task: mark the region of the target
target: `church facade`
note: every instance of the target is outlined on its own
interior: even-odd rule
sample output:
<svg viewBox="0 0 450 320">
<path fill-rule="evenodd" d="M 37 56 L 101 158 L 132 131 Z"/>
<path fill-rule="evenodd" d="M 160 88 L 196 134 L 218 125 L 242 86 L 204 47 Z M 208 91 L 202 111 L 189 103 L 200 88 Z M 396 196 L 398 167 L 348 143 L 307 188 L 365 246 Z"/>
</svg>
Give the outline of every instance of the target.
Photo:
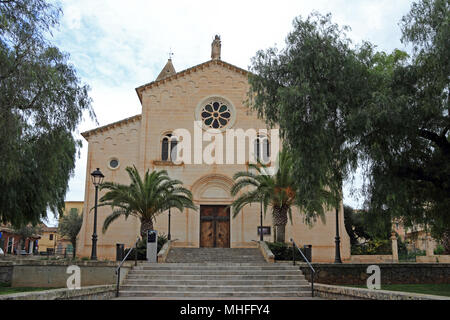
<svg viewBox="0 0 450 320">
<path fill-rule="evenodd" d="M 255 247 L 256 243 L 251 240 L 259 240 L 260 208 L 258 204 L 246 206 L 238 216 L 233 218 L 228 207 L 233 201 L 230 191 L 233 182 L 232 177 L 236 172 L 248 170 L 251 151 L 260 159 L 276 155 L 275 143 L 271 144 L 270 128 L 244 105 L 249 87 L 247 71 L 221 60 L 221 47 L 220 40 L 217 36 L 212 45 L 211 60 L 177 73 L 170 58 L 156 80 L 135 89 L 142 105 L 142 113 L 126 119 L 82 133 L 83 137 L 88 141 L 88 155 L 86 175 L 83 224 L 78 237 L 77 254 L 82 257 L 89 257 L 92 249 L 93 211 L 87 213 L 94 206 L 95 190 L 90 178 L 90 173 L 99 167 L 107 181 L 125 184 L 130 183 L 125 167 L 135 165 L 142 175 L 148 170 L 166 170 L 171 178 L 180 180 L 192 193 L 197 210 L 185 209 L 182 213 L 175 209 L 171 210 L 171 237 L 176 247 Z M 334 208 L 326 213 L 326 224 L 319 220 L 311 228 L 304 223 L 302 213 L 295 208 L 292 215 L 293 221 L 286 224 L 286 241 L 292 238 L 300 245 L 312 245 L 312 258 L 314 262 L 333 262 L 334 258 L 336 225 Z M 139 235 L 140 221 L 133 217 L 127 219 L 121 218 L 112 223 L 104 234 L 101 230 L 105 219 L 111 212 L 110 208 L 98 207 L 98 229 L 97 255 L 99 259 L 115 259 L 116 243 L 131 247 Z M 245 161 L 228 162 L 230 141 L 225 139 L 228 129 L 257 131 L 257 139 L 247 139 Z M 341 256 L 344 261 L 350 258 L 350 242 L 344 226 L 343 209 L 342 204 L 339 211 L 339 225 L 341 240 Z M 274 241 L 271 213 L 267 212 L 263 220 L 265 241 Z M 168 234 L 168 213 L 157 216 L 154 228 L 160 233 Z M 219 135 L 224 143 L 208 154 L 215 155 L 214 162 L 197 156 L 207 153 L 208 145 L 217 140 Z M 180 144 L 192 146 L 191 162 L 185 158 L 180 161 Z M 180 129 L 193 139 L 179 138 Z M 238 154 L 239 142 L 231 149 Z M 216 132 L 207 137 L 209 131 Z M 105 193 L 99 191 L 99 198 Z M 181 155 L 186 156 L 185 149 Z"/>
</svg>

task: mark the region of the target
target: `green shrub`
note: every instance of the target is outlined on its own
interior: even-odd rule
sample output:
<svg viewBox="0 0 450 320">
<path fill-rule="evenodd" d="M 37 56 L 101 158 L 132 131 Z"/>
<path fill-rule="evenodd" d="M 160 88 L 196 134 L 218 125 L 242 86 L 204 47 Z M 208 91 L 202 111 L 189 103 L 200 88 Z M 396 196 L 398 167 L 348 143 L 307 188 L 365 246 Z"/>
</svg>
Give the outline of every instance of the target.
<svg viewBox="0 0 450 320">
<path fill-rule="evenodd" d="M 392 254 L 392 245 L 390 240 L 383 240 L 375 239 L 367 242 L 363 244 L 352 245 L 351 248 L 351 254 L 354 255 L 388 255 Z"/>
<path fill-rule="evenodd" d="M 146 251 L 147 245 L 146 239 L 142 239 L 138 242 L 137 246 L 138 260 L 142 261 L 147 259 L 146 255 Z M 157 253 L 158 252 L 159 252 L 164 245 L 168 240 L 167 241 L 167 236 L 163 233 L 162 233 L 158 235 Z M 128 255 L 127 260 L 135 260 L 135 248 L 131 248 L 131 253 Z M 124 255 L 125 257 L 130 249 L 125 249 L 124 251 Z"/>
<path fill-rule="evenodd" d="M 425 250 L 420 250 L 416 249 L 415 251 L 413 250 L 409 251 L 405 254 L 399 254 L 399 260 L 402 261 L 416 261 L 416 257 L 419 256 L 425 256 L 426 254 Z"/>
<path fill-rule="evenodd" d="M 445 249 L 442 245 L 438 245 L 436 248 L 435 250 L 434 248 L 434 254 L 437 255 L 443 255 L 445 253 Z"/>
<path fill-rule="evenodd" d="M 292 246 L 286 243 L 278 242 L 266 242 L 269 248 L 275 256 L 275 260 L 284 261 L 292 261 L 293 256 L 292 247 Z M 303 261 L 303 257 L 302 256 L 298 251 L 299 250 L 295 250 L 295 257 L 296 261 Z"/>
</svg>

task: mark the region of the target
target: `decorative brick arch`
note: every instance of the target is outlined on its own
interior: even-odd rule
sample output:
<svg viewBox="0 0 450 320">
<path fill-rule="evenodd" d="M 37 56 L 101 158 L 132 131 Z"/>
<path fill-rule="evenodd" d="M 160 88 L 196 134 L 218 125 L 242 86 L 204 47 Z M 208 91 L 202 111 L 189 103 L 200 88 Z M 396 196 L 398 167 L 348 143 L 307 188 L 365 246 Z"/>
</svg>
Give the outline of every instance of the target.
<svg viewBox="0 0 450 320">
<path fill-rule="evenodd" d="M 230 192 L 233 184 L 233 180 L 229 177 L 221 174 L 210 174 L 202 177 L 195 182 L 192 186 L 192 191 L 195 202 L 202 203 L 210 203 L 212 204 L 217 203 L 226 204 L 230 204 L 233 200 Z"/>
</svg>

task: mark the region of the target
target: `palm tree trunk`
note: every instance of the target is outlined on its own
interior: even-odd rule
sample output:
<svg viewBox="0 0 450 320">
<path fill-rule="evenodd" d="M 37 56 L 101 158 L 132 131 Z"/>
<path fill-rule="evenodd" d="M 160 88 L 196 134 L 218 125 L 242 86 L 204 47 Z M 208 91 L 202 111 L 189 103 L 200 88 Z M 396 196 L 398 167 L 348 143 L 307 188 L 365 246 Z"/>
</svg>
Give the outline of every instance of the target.
<svg viewBox="0 0 450 320">
<path fill-rule="evenodd" d="M 142 239 L 146 239 L 147 234 L 147 230 L 153 230 L 153 221 L 150 219 L 141 219 L 141 225 L 140 232 Z"/>
<path fill-rule="evenodd" d="M 274 207 L 273 212 L 273 221 L 276 232 L 276 242 L 280 242 L 284 243 L 285 241 L 285 227 L 287 223 L 288 219 L 287 214 L 287 208 L 283 206 L 284 207 Z"/>
</svg>

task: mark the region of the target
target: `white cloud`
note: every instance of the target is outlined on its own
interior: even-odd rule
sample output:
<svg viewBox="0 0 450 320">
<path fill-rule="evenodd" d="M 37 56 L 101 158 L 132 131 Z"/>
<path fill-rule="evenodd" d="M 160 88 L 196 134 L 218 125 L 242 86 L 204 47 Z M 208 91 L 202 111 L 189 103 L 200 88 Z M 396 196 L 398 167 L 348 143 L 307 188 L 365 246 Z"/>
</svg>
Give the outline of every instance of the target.
<svg viewBox="0 0 450 320">
<path fill-rule="evenodd" d="M 294 0 L 282 1 L 252 1 L 232 0 L 224 2 L 203 1 L 170 1 L 68 0 L 62 2 L 64 14 L 59 31 L 55 33 L 55 40 L 61 49 L 71 54 L 71 61 L 78 70 L 84 81 L 92 87 L 93 106 L 97 114 L 99 123 L 104 125 L 141 112 L 140 106 L 134 88 L 155 79 L 167 60 L 169 49 L 174 52 L 173 63 L 178 71 L 206 61 L 210 59 L 210 44 L 215 34 L 220 34 L 222 39 L 222 59 L 246 69 L 257 50 L 275 45 L 283 46 L 286 35 L 292 28 L 292 20 L 301 14 L 304 18 L 314 10 L 324 14 L 331 11 L 335 22 L 341 25 L 348 25 L 353 29 L 348 35 L 357 43 L 364 39 L 374 42 L 380 49 L 389 51 L 397 47 L 401 47 L 398 23 L 402 16 L 408 12 L 412 0 L 380 1 L 365 0 L 305 1 Z M 67 200 L 82 200 L 84 196 L 84 187 L 86 160 L 85 156 L 77 160 L 75 176 L 70 182 L 70 189 Z M 80 126 L 79 131 L 95 128 L 92 121 L 86 120 Z M 81 152 L 85 155 L 87 144 Z"/>
</svg>

